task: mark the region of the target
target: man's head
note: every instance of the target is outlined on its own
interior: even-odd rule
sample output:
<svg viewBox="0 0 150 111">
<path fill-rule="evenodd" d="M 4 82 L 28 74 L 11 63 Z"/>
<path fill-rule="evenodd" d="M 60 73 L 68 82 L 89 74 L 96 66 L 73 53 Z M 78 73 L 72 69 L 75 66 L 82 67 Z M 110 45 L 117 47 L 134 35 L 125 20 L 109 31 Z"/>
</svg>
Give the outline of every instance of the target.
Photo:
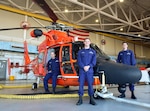
<svg viewBox="0 0 150 111">
<path fill-rule="evenodd" d="M 87 37 L 84 41 L 85 48 L 89 48 L 91 43 L 90 39 L 88 38 Z"/>
<path fill-rule="evenodd" d="M 122 42 L 122 44 L 123 50 L 127 50 L 128 46 L 128 43 L 126 42 Z"/>
<path fill-rule="evenodd" d="M 52 51 L 50 54 L 51 58 L 54 59 L 55 57 L 55 52 Z"/>
</svg>

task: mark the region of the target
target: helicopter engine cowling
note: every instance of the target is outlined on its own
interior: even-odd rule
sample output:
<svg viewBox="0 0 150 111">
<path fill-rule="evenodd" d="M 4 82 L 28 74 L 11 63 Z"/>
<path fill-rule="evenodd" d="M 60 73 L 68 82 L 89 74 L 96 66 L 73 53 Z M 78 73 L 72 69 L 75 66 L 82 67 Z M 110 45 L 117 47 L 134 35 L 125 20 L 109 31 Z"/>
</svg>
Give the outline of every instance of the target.
<svg viewBox="0 0 150 111">
<path fill-rule="evenodd" d="M 101 59 L 97 58 L 97 74 L 101 74 L 98 72 L 104 71 L 105 76 L 106 80 L 105 80 L 107 84 L 122 84 L 131 83 L 135 83 L 139 81 L 142 75 L 140 70 L 137 67 L 123 64 L 117 63 L 110 60 Z"/>
<path fill-rule="evenodd" d="M 43 35 L 43 31 L 39 29 L 36 29 L 30 32 L 31 37 L 37 38 Z"/>
</svg>

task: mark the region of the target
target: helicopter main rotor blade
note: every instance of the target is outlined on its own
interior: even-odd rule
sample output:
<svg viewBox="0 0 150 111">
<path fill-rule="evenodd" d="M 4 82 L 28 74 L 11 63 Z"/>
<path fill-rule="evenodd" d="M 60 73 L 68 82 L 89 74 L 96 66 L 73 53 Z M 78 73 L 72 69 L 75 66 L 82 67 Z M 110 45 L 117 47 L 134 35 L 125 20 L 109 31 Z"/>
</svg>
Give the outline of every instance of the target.
<svg viewBox="0 0 150 111">
<path fill-rule="evenodd" d="M 147 40 L 150 40 L 150 37 L 146 37 L 142 36 L 132 35 L 124 33 L 116 32 L 104 30 L 100 30 L 90 29 L 81 29 L 84 30 L 91 32 L 100 32 L 108 34 L 118 35 L 119 37 L 119 35 L 122 36 L 135 38 L 139 38 Z"/>
<path fill-rule="evenodd" d="M 45 27 L 31 27 L 25 28 L 17 27 L 15 28 L 6 28 L 0 29 L 0 31 L 3 31 L 14 30 L 27 29 L 29 29 L 34 28 L 32 29 L 37 28 L 47 28 Z"/>
<path fill-rule="evenodd" d="M 45 1 L 46 0 L 33 0 L 34 2 L 44 10 L 53 21 L 54 22 L 56 22 L 58 19 L 54 12 L 53 11 L 48 5 Z"/>
</svg>

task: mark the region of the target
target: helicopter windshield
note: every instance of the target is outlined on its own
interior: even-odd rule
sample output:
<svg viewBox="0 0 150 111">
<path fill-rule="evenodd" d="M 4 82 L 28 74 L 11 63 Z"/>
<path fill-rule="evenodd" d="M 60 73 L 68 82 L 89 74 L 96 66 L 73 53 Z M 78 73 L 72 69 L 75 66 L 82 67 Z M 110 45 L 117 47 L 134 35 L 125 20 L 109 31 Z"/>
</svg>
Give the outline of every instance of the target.
<svg viewBox="0 0 150 111">
<path fill-rule="evenodd" d="M 38 58 L 38 62 L 41 63 L 43 62 L 44 56 L 44 52 L 40 52 L 42 53 L 39 53 Z"/>
<path fill-rule="evenodd" d="M 97 57 L 102 58 L 100 59 L 110 60 L 110 57 L 105 54 L 102 50 L 97 47 L 98 46 L 92 43 L 90 46 L 90 47 L 96 51 Z M 77 55 L 78 51 L 84 47 L 84 46 L 83 42 L 79 41 L 75 42 L 73 44 L 73 54 L 72 52 L 73 59 L 77 59 Z"/>
<path fill-rule="evenodd" d="M 92 48 L 96 51 L 97 55 L 98 56 L 105 59 L 109 60 L 111 58 L 107 55 L 99 48 L 98 47 L 97 45 L 92 43 L 91 45 L 91 49 Z"/>
</svg>

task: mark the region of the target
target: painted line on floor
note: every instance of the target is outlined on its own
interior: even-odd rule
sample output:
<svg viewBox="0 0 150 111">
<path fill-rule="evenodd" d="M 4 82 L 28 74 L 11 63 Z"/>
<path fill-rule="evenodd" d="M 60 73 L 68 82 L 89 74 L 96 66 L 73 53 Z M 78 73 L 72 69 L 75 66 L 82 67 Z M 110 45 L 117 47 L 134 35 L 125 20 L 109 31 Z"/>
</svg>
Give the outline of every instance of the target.
<svg viewBox="0 0 150 111">
<path fill-rule="evenodd" d="M 11 88 L 9 89 L 14 88 L 32 88 L 32 85 L 0 85 L 0 89 L 6 88 L 8 89 Z"/>
<path fill-rule="evenodd" d="M 4 85 L 0 84 L 0 89 L 6 88 L 7 89 L 20 88 L 32 88 L 32 83 L 31 85 L 27 84 L 29 85 L 26 84 L 22 85 Z M 61 86 L 57 85 L 58 88 L 62 88 L 64 86 Z M 43 87 L 42 83 L 40 86 L 39 84 L 39 87 Z M 49 85 L 50 88 L 53 86 Z"/>
<path fill-rule="evenodd" d="M 140 106 L 150 108 L 150 104 L 146 103 L 139 102 L 135 100 L 133 100 L 135 101 L 122 98 L 119 98 L 114 96 L 110 96 L 110 98 L 119 102 L 122 102 L 131 104 Z"/>
<path fill-rule="evenodd" d="M 58 94 L 60 95 L 56 94 L 47 94 L 33 95 L 18 95 L 4 94 L 0 94 L 0 98 L 7 99 L 46 99 L 61 98 L 76 98 L 80 96 L 77 94 Z M 84 97 L 87 97 L 88 95 L 89 94 L 84 94 Z"/>
</svg>

